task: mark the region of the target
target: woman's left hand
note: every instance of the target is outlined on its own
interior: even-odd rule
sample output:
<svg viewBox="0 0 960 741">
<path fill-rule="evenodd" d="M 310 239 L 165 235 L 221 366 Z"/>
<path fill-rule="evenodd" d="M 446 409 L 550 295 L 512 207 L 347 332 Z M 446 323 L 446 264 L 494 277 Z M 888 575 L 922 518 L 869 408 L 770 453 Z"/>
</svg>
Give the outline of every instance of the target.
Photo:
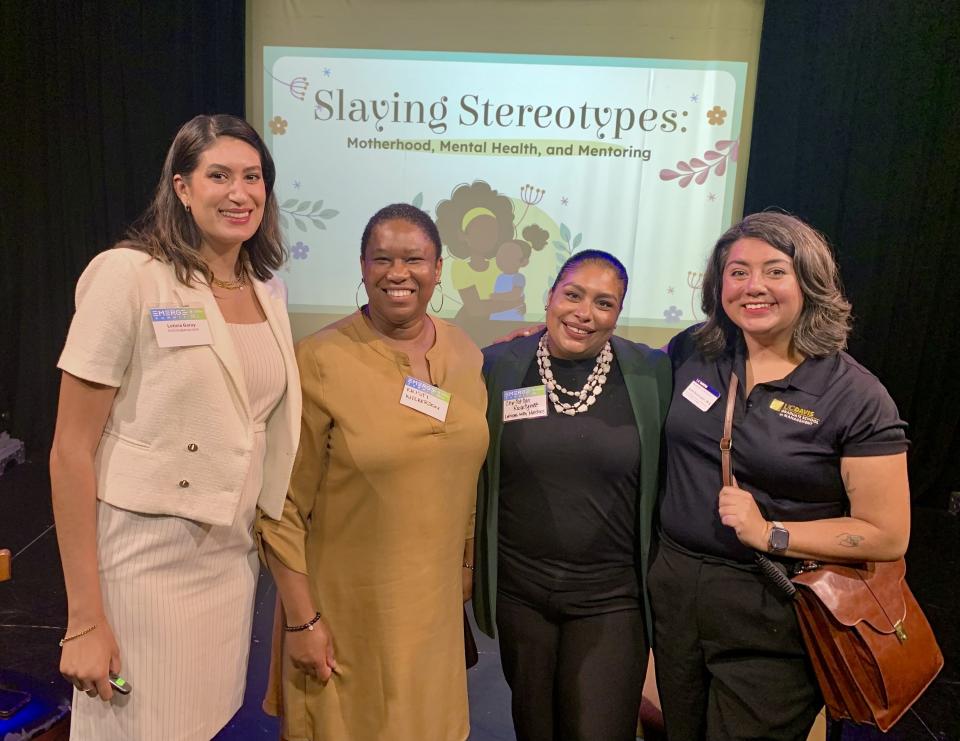
<svg viewBox="0 0 960 741">
<path fill-rule="evenodd" d="M 767 551 L 768 524 L 760 511 L 752 494 L 735 486 L 724 486 L 719 492 L 719 514 L 723 525 L 734 529 L 740 542 L 756 550 L 763 552 Z"/>
</svg>

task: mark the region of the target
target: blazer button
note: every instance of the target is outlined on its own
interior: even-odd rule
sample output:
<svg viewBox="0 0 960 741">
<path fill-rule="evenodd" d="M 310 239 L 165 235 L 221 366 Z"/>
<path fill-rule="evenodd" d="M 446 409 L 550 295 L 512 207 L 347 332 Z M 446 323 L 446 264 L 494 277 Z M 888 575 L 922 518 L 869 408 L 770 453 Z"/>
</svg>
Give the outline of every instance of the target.
<svg viewBox="0 0 960 741">
<path fill-rule="evenodd" d="M 190 452 L 196 452 L 198 449 L 198 445 L 195 443 L 191 443 L 186 446 L 186 449 Z"/>
<path fill-rule="evenodd" d="M 179 480 L 179 487 L 182 488 L 188 488 L 190 485 L 189 481 L 185 480 L 181 480 L 180 482 Z"/>
</svg>

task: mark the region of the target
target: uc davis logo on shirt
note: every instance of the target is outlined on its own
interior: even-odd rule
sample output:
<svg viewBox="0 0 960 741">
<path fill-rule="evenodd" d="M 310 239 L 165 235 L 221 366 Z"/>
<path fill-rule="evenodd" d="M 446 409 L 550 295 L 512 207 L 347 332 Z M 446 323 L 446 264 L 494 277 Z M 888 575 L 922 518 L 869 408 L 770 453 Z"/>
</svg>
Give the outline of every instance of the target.
<svg viewBox="0 0 960 741">
<path fill-rule="evenodd" d="M 820 425 L 820 420 L 813 411 L 796 406 L 775 398 L 770 403 L 770 409 L 778 413 L 778 416 L 804 425 L 811 426 Z"/>
</svg>

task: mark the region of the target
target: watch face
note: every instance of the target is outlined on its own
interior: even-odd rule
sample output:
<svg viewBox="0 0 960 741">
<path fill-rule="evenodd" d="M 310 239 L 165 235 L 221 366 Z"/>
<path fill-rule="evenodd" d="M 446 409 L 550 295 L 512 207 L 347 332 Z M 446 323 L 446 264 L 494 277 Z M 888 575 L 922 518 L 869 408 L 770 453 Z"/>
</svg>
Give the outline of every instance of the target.
<svg viewBox="0 0 960 741">
<path fill-rule="evenodd" d="M 789 542 L 789 533 L 786 529 L 774 527 L 771 531 L 769 539 L 769 546 L 772 551 L 783 551 L 787 549 Z"/>
</svg>

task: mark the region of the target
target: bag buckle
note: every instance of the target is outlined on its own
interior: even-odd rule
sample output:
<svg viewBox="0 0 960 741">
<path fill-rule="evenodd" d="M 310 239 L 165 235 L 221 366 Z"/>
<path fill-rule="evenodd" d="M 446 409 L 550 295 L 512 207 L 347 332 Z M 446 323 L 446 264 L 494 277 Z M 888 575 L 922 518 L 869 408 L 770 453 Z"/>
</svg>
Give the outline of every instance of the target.
<svg viewBox="0 0 960 741">
<path fill-rule="evenodd" d="M 821 562 L 813 560 L 804 560 L 798 561 L 793 565 L 792 575 L 795 576 L 808 572 L 819 570 L 822 566 Z"/>
<path fill-rule="evenodd" d="M 903 626 L 902 620 L 898 620 L 894 625 L 894 628 L 897 638 L 901 644 L 905 643 L 908 637 L 906 632 Z"/>
<path fill-rule="evenodd" d="M 720 450 L 725 452 L 729 452 L 732 448 L 732 439 L 728 437 L 722 437 L 720 441 Z"/>
</svg>

